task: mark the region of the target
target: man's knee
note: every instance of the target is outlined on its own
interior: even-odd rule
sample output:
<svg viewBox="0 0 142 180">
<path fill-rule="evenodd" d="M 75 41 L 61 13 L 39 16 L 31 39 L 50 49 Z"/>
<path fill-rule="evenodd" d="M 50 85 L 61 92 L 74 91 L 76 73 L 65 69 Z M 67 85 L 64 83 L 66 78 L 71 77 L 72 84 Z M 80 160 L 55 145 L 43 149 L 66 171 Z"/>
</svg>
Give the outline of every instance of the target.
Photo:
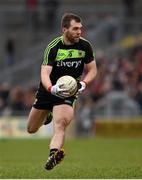
<svg viewBox="0 0 142 180">
<path fill-rule="evenodd" d="M 60 128 L 58 129 L 63 129 L 67 127 L 70 123 L 72 119 L 73 118 L 67 117 L 60 117 L 59 119 L 55 120 L 56 127 Z"/>
<path fill-rule="evenodd" d="M 37 133 L 38 128 L 33 127 L 29 126 L 27 126 L 27 132 L 31 134 L 35 133 L 36 131 Z"/>
</svg>

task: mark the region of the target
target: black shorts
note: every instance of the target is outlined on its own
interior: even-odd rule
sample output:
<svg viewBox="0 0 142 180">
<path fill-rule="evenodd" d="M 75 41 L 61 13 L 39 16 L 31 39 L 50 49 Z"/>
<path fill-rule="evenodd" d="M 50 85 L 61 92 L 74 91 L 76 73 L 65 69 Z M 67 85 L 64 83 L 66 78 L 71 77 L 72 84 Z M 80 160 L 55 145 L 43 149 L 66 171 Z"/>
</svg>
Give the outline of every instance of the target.
<svg viewBox="0 0 142 180">
<path fill-rule="evenodd" d="M 35 103 L 34 101 L 33 107 L 37 109 L 49 110 L 52 111 L 53 107 L 54 106 L 56 105 L 67 104 L 73 107 L 74 104 L 76 100 L 76 97 L 75 96 L 63 99 L 55 96 L 55 95 L 50 94 L 52 93 L 45 92 L 47 93 L 42 93 L 38 91 L 37 90 L 36 96 Z"/>
</svg>

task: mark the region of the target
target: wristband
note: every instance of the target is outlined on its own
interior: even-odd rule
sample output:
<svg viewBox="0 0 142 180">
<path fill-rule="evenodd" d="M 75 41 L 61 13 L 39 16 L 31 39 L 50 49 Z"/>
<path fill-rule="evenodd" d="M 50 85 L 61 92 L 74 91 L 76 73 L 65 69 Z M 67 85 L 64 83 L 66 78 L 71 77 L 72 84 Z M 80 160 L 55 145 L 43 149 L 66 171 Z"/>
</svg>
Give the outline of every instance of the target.
<svg viewBox="0 0 142 180">
<path fill-rule="evenodd" d="M 87 84 L 83 79 L 82 82 L 84 82 L 87 87 Z"/>
<path fill-rule="evenodd" d="M 52 86 L 49 86 L 47 90 L 48 92 L 52 92 L 51 91 Z"/>
</svg>

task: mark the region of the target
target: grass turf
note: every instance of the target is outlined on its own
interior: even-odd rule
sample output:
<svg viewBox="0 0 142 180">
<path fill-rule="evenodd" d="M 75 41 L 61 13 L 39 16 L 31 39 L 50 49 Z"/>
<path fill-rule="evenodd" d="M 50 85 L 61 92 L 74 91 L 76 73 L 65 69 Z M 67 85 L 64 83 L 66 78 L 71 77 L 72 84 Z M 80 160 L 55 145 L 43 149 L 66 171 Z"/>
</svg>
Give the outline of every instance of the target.
<svg viewBox="0 0 142 180">
<path fill-rule="evenodd" d="M 6 139 L 0 140 L 0 178 L 22 179 L 26 178 L 35 179 L 50 179 L 54 178 L 59 179 L 64 179 L 68 178 L 73 179 L 77 179 L 92 178 L 90 179 L 98 178 L 129 178 L 142 178 L 142 139 L 132 139 L 94 138 L 82 138 L 80 139 L 67 140 L 65 144 L 66 156 L 63 162 L 52 170 L 47 172 L 44 168 L 44 164 L 47 158 L 48 154 L 48 150 L 49 140 L 43 139 L 36 139 L 26 140 Z"/>
</svg>

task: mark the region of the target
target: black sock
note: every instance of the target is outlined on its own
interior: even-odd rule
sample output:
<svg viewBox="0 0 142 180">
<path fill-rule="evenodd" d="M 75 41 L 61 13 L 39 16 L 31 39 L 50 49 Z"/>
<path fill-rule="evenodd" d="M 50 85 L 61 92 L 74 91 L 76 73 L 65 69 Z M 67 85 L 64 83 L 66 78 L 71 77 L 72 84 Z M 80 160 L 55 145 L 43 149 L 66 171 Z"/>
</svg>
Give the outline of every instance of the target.
<svg viewBox="0 0 142 180">
<path fill-rule="evenodd" d="M 50 149 L 50 153 L 49 156 L 50 156 L 59 150 L 55 148 L 52 149 Z"/>
</svg>

